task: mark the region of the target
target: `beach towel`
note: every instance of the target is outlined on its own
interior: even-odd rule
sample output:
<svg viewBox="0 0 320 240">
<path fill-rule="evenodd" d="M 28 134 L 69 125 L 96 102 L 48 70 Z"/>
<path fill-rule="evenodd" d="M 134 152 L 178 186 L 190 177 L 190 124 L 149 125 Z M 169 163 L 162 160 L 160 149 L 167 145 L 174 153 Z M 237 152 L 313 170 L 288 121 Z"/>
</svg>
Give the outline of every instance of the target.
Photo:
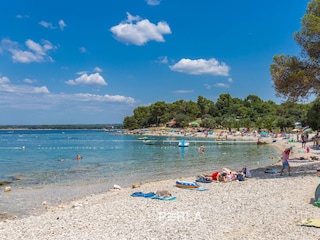
<svg viewBox="0 0 320 240">
<path fill-rule="evenodd" d="M 153 192 L 146 193 L 140 192 L 135 192 L 130 195 L 133 197 L 141 197 L 153 199 L 166 200 L 175 200 L 176 198 L 176 196 L 171 196 L 167 197 L 163 196 L 160 196 Z"/>
<path fill-rule="evenodd" d="M 301 163 L 305 163 L 312 162 L 312 160 L 304 159 L 290 159 L 287 161 L 292 162 Z"/>
<path fill-rule="evenodd" d="M 281 172 L 280 171 L 279 169 L 266 169 L 265 172 L 266 173 L 272 174 L 277 173 Z"/>
<path fill-rule="evenodd" d="M 320 228 L 320 219 L 306 219 L 304 220 L 299 223 L 297 224 L 301 226 L 315 227 Z"/>
<path fill-rule="evenodd" d="M 182 188 L 178 187 L 178 188 L 183 189 L 185 189 L 197 191 L 205 191 L 210 189 L 204 187 L 192 188 Z"/>
</svg>

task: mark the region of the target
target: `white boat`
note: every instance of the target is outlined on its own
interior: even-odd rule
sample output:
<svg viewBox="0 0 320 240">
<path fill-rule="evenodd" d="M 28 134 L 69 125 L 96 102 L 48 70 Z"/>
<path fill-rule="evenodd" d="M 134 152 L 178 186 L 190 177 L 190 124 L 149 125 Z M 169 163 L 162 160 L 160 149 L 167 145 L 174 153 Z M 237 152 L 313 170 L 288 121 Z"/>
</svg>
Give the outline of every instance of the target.
<svg viewBox="0 0 320 240">
<path fill-rule="evenodd" d="M 180 141 L 178 145 L 180 147 L 188 147 L 189 146 L 189 142 L 186 142 L 184 139 Z"/>
<path fill-rule="evenodd" d="M 144 144 L 149 145 L 154 145 L 158 142 L 156 140 L 152 139 L 144 139 L 143 142 Z"/>
</svg>

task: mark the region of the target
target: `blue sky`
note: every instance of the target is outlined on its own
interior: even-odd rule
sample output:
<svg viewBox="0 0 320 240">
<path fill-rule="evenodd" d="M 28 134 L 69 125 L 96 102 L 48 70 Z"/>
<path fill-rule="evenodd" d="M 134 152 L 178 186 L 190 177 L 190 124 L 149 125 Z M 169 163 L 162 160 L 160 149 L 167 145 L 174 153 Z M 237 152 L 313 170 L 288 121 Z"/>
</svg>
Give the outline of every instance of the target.
<svg viewBox="0 0 320 240">
<path fill-rule="evenodd" d="M 233 97 L 244 99 L 250 94 L 258 95 L 264 101 L 272 100 L 281 104 L 281 99 L 276 99 L 269 70 L 274 55 L 282 54 L 297 55 L 301 53 L 299 47 L 292 38 L 293 33 L 300 30 L 300 21 L 305 13 L 308 1 L 276 0 L 263 1 L 253 0 L 200 0 L 80 0 L 76 1 L 5 0 L 1 3 L 0 18 L 1 22 L 0 31 L 0 124 L 90 124 L 121 123 L 124 117 L 133 114 L 133 109 L 139 106 L 146 106 L 161 100 L 170 103 L 181 99 L 196 101 L 198 96 L 203 96 L 215 102 L 220 94 L 228 93 Z"/>
</svg>

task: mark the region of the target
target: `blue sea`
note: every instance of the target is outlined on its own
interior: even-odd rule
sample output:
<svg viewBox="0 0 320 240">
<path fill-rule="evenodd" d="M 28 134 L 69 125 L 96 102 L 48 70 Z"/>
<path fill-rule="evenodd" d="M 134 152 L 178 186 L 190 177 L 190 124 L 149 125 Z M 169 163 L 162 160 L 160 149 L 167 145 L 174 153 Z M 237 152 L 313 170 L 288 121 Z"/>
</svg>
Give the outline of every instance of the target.
<svg viewBox="0 0 320 240">
<path fill-rule="evenodd" d="M 39 213 L 44 209 L 43 204 L 56 205 L 88 195 L 107 191 L 116 184 L 122 187 L 130 186 L 135 183 L 164 179 L 173 179 L 185 176 L 195 176 L 202 173 L 210 173 L 223 167 L 227 167 L 234 170 L 239 170 L 246 166 L 252 169 L 274 163 L 273 157 L 278 156 L 277 151 L 270 145 L 258 146 L 255 141 L 218 141 L 213 139 L 180 137 L 151 137 L 158 142 L 154 145 L 145 145 L 141 139 L 143 136 L 123 134 L 119 132 L 108 132 L 100 130 L 0 130 L 0 182 L 7 181 L 13 181 L 8 185 L 0 186 L 0 213 L 6 213 L 21 217 Z M 189 147 L 179 147 L 177 143 L 183 139 L 190 143 Z M 201 154 L 198 150 L 199 145 L 205 145 L 205 153 Z M 9 193 L 3 190 L 9 185 L 12 189 Z M 82 156 L 82 160 L 75 160 L 78 153 Z"/>
</svg>

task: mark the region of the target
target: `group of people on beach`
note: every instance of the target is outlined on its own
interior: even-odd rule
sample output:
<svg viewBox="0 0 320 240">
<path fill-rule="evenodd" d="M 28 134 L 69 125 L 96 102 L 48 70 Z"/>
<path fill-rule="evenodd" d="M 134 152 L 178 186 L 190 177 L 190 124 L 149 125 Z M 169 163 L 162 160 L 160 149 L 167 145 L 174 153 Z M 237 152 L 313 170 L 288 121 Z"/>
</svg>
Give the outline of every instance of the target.
<svg viewBox="0 0 320 240">
<path fill-rule="evenodd" d="M 213 181 L 226 182 L 238 180 L 239 181 L 244 181 L 245 176 L 246 177 L 248 178 L 252 177 L 250 171 L 247 167 L 244 167 L 241 171 L 235 172 L 237 171 L 231 171 L 231 170 L 227 168 L 223 168 L 222 171 L 216 171 L 211 174 L 204 174 L 201 176 L 203 176 Z"/>
</svg>

